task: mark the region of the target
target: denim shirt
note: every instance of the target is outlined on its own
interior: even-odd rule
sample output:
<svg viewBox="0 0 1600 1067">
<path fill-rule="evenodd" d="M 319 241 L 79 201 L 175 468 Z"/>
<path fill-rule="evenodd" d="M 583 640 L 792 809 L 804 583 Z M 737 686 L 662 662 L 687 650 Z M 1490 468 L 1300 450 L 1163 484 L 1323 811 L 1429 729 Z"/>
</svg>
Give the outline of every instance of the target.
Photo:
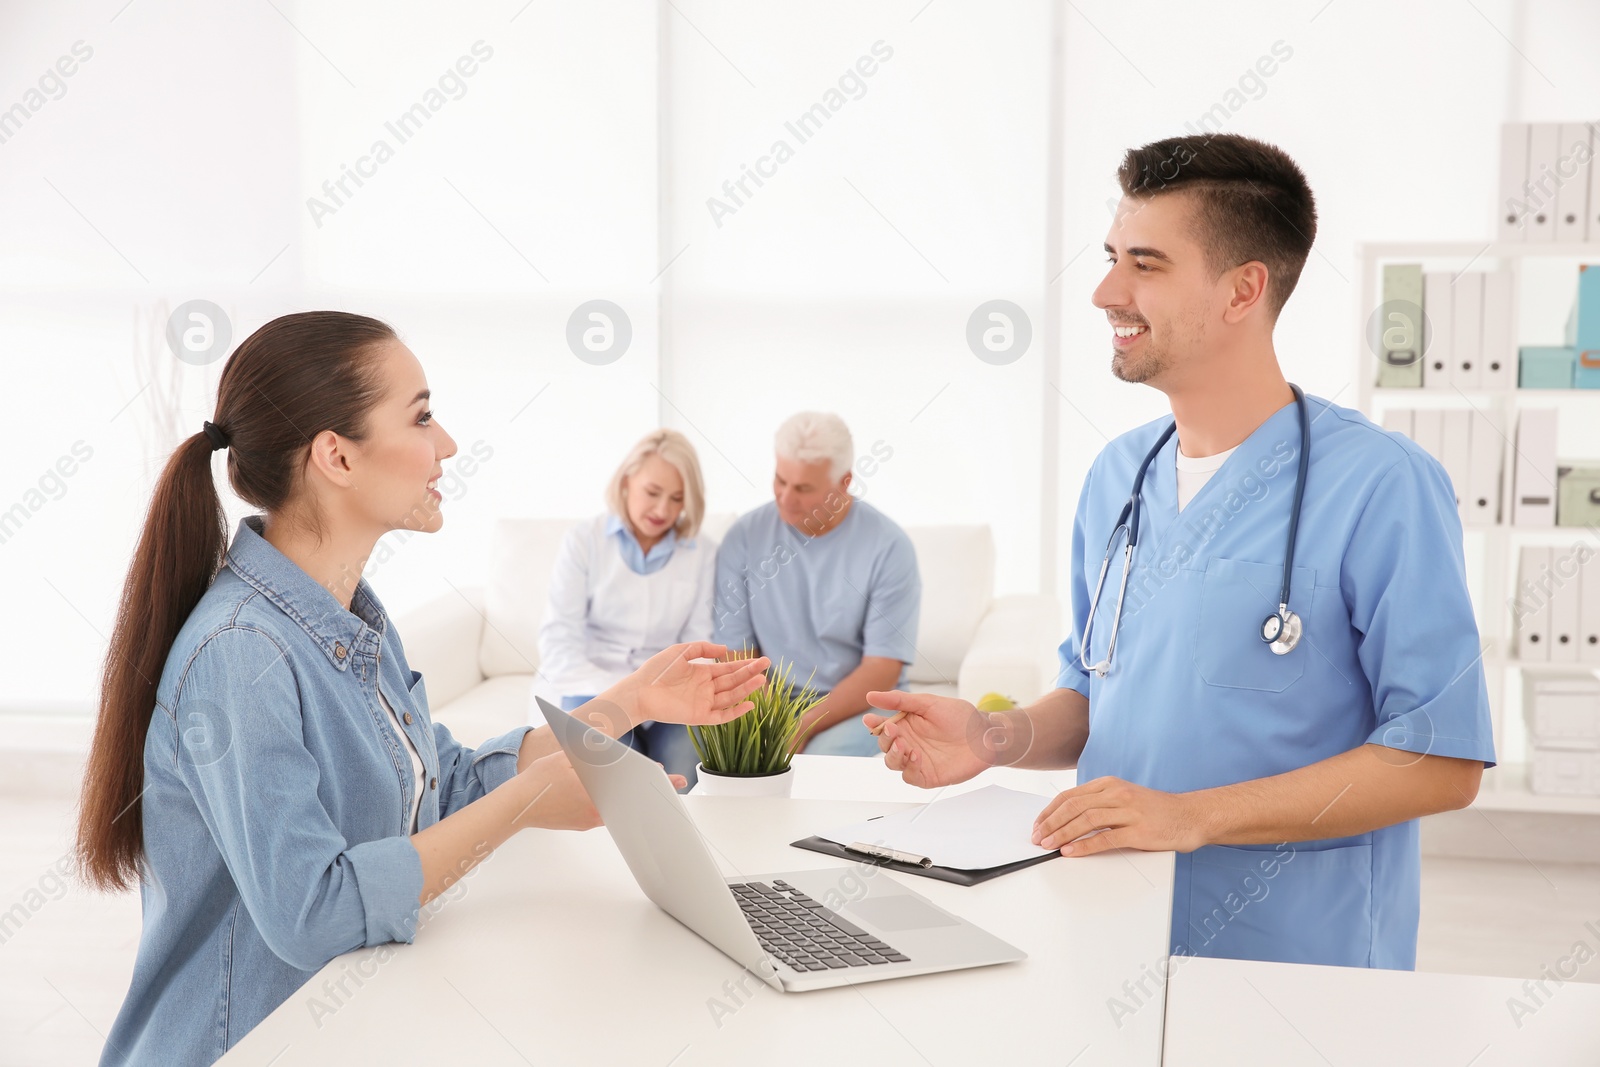
<svg viewBox="0 0 1600 1067">
<path fill-rule="evenodd" d="M 142 903 L 143 927 L 130 989 L 103 1050 L 102 1064 L 206 1065 L 215 1061 L 329 961 L 348 950 L 413 938 L 423 880 L 420 858 L 408 835 L 413 788 L 412 766 L 379 700 L 379 690 L 394 708 L 425 766 L 418 827 L 426 828 L 513 777 L 525 726 L 470 750 L 429 718 L 423 681 L 408 665 L 400 640 L 367 582 L 359 582 L 349 610 L 263 538 L 259 516 L 241 521 L 222 570 L 182 627 L 166 660 L 144 749 Z"/>
</svg>

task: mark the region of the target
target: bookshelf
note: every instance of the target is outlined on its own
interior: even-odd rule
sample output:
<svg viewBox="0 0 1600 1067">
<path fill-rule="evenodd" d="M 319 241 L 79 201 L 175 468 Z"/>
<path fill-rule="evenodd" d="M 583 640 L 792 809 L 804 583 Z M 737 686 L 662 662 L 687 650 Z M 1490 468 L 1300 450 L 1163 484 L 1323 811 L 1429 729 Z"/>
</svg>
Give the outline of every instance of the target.
<svg viewBox="0 0 1600 1067">
<path fill-rule="evenodd" d="M 1600 815 L 1600 798 L 1532 794 L 1527 785 L 1526 734 L 1521 711 L 1532 680 L 1552 676 L 1590 676 L 1600 673 L 1600 664 L 1521 662 L 1515 657 L 1512 606 L 1516 593 L 1518 549 L 1529 544 L 1570 546 L 1586 540 L 1600 553 L 1600 530 L 1590 527 L 1518 527 L 1510 524 L 1516 414 L 1523 407 L 1557 407 L 1559 426 L 1581 416 L 1590 435 L 1587 453 L 1600 459 L 1600 390 L 1517 389 L 1517 346 L 1551 341 L 1549 337 L 1528 336 L 1522 325 L 1525 273 L 1535 273 L 1538 264 L 1600 263 L 1600 243 L 1384 242 L 1358 244 L 1359 282 L 1354 321 L 1358 409 L 1377 423 L 1390 408 L 1474 408 L 1501 431 L 1500 511 L 1497 523 L 1465 526 L 1468 576 L 1480 633 L 1499 766 L 1487 773 L 1474 806 L 1486 811 Z M 1421 263 L 1425 270 L 1507 270 L 1512 284 L 1510 372 L 1503 387 L 1476 390 L 1376 387 L 1378 360 L 1367 338 L 1367 322 L 1381 302 L 1382 266 L 1396 262 Z M 1559 334 L 1564 318 L 1548 324 L 1550 334 Z"/>
</svg>

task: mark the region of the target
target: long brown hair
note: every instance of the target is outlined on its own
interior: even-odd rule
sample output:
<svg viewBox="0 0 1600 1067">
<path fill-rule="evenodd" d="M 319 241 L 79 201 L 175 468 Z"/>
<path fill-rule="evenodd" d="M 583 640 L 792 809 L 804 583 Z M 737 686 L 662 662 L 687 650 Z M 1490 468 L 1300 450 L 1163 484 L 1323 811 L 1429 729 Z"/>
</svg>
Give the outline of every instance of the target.
<svg viewBox="0 0 1600 1067">
<path fill-rule="evenodd" d="M 159 477 L 122 592 L 103 670 L 97 723 L 82 788 L 76 846 L 77 865 L 85 881 L 100 889 L 127 889 L 137 882 L 143 853 L 142 808 L 145 739 L 155 707 L 157 685 L 178 632 L 219 571 L 226 552 L 228 529 L 211 470 L 212 442 L 200 431 L 178 445 Z M 327 429 L 356 441 L 365 438 L 367 415 L 383 393 L 375 357 L 378 347 L 396 336 L 386 323 L 353 314 L 323 311 L 285 315 L 264 325 L 239 345 L 222 372 L 213 422 L 229 438 L 228 479 L 238 497 L 268 513 L 281 513 L 296 494 L 314 436 Z"/>
</svg>

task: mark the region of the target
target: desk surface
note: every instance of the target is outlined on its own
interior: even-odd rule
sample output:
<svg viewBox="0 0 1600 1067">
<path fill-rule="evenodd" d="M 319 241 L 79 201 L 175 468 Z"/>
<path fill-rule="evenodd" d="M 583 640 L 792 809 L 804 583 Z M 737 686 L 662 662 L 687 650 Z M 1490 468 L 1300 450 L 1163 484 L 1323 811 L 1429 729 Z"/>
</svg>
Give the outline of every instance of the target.
<svg viewBox="0 0 1600 1067">
<path fill-rule="evenodd" d="M 1413 1067 L 1420 1064 L 1446 1064 L 1476 1067 L 1593 1067 L 1600 1062 L 1600 985 L 1580 982 L 1546 983 L 1543 992 L 1521 979 L 1175 957 L 1169 982 L 1164 1067 L 1206 1067 L 1218 1063 L 1269 1063 L 1282 1067 L 1327 1067 L 1331 1064 Z M 1581 938 L 1594 950 L 1595 935 L 1585 929 Z"/>
<path fill-rule="evenodd" d="M 459 885 L 455 898 L 425 920 L 413 945 L 360 950 L 334 960 L 240 1043 L 222 1062 L 230 1066 L 384 1062 L 701 1064 L 822 1062 L 846 1052 L 874 1065 L 1005 1063 L 1157 1064 L 1160 1056 L 1164 990 L 1156 978 L 1167 949 L 1173 855 L 1118 852 L 1046 863 L 970 888 L 883 872 L 1024 949 L 1031 957 L 1020 963 L 799 994 L 781 994 L 746 978 L 740 967 L 651 904 L 638 888 L 604 829 L 581 834 L 529 830 L 517 836 Z M 728 875 L 850 866 L 786 844 L 823 828 L 902 808 L 893 798 L 928 800 L 933 794 L 905 787 L 877 761 L 801 757 L 793 800 L 688 797 L 688 808 Z M 1071 784 L 1071 776 L 1023 774 L 992 779 L 1046 793 Z M 1143 989 L 1136 1012 L 1112 1014 L 1110 998 L 1129 1002 L 1124 982 Z M 820 793 L 867 795 L 866 800 L 806 799 Z"/>
</svg>

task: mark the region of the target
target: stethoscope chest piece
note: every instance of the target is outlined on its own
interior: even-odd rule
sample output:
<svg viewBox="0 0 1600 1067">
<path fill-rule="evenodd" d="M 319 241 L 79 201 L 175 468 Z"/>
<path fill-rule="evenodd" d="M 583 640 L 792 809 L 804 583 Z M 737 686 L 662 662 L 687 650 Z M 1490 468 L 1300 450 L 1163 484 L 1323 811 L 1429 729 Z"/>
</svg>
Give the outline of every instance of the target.
<svg viewBox="0 0 1600 1067">
<path fill-rule="evenodd" d="M 1283 655 L 1293 650 L 1298 644 L 1303 632 L 1303 625 L 1297 613 L 1288 610 L 1286 606 L 1280 606 L 1279 611 L 1266 617 L 1261 628 L 1261 637 L 1275 655 Z"/>
<path fill-rule="evenodd" d="M 1137 469 L 1128 502 L 1124 504 L 1107 542 L 1098 578 L 1092 595 L 1079 650 L 1079 661 L 1082 668 L 1102 678 L 1106 676 L 1117 641 L 1125 594 L 1132 567 L 1133 553 L 1139 537 L 1141 493 L 1147 471 L 1176 431 L 1176 419 L 1156 440 Z M 1301 617 L 1288 609 L 1297 535 L 1308 471 L 1310 440 L 1310 426 L 1303 393 L 1298 386 L 1291 385 L 1300 429 L 1300 451 L 1288 529 L 1278 610 L 1264 619 L 1260 631 L 1261 638 L 1275 655 L 1285 655 L 1297 647 L 1303 632 Z M 1118 535 L 1126 533 L 1122 574 L 1105 657 L 1097 662 L 1090 662 L 1092 630 Z"/>
</svg>

